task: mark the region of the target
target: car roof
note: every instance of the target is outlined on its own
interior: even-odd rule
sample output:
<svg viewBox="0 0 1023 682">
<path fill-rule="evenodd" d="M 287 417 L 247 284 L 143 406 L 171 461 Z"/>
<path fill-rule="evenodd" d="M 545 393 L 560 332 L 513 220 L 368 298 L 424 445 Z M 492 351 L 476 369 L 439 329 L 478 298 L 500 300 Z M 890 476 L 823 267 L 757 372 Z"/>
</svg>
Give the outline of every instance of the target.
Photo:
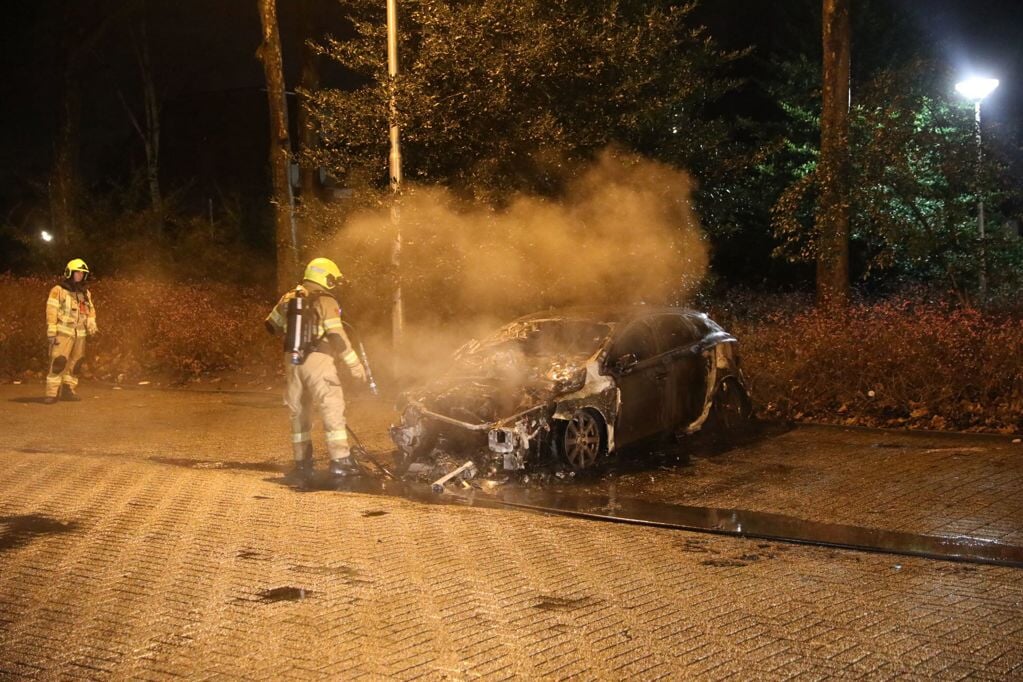
<svg viewBox="0 0 1023 682">
<path fill-rule="evenodd" d="M 618 325 L 630 322 L 636 319 L 665 314 L 673 314 L 708 319 L 705 313 L 688 308 L 637 304 L 625 306 L 582 306 L 554 309 L 533 313 L 519 318 L 514 322 L 526 322 L 539 320 L 564 318 L 606 323 Z"/>
</svg>

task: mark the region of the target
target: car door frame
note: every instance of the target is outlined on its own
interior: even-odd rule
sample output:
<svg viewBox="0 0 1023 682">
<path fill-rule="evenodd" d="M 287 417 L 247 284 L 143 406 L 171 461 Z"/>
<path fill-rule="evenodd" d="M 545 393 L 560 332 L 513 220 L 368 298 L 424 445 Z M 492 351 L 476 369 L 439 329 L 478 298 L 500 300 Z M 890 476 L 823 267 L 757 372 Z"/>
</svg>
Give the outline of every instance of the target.
<svg viewBox="0 0 1023 682">
<path fill-rule="evenodd" d="M 626 447 L 664 431 L 668 414 L 667 392 L 666 385 L 669 378 L 668 369 L 657 345 L 655 334 L 645 318 L 640 318 L 627 323 L 609 346 L 606 372 L 614 377 L 619 393 L 619 402 L 615 426 L 615 447 Z M 653 353 L 649 358 L 640 359 L 628 369 L 614 368 L 613 364 L 621 355 L 617 353 L 616 344 L 638 325 L 645 329 L 652 343 Z"/>
<path fill-rule="evenodd" d="M 705 335 L 701 327 L 688 317 L 685 312 L 666 312 L 651 317 L 651 326 L 669 371 L 668 390 L 672 407 L 668 421 L 671 431 L 681 431 L 686 429 L 702 415 L 706 394 L 708 378 L 707 359 L 704 355 L 704 345 Z M 666 347 L 660 331 L 654 324 L 654 319 L 668 317 L 677 319 L 687 326 L 691 334 L 680 341 Z"/>
</svg>

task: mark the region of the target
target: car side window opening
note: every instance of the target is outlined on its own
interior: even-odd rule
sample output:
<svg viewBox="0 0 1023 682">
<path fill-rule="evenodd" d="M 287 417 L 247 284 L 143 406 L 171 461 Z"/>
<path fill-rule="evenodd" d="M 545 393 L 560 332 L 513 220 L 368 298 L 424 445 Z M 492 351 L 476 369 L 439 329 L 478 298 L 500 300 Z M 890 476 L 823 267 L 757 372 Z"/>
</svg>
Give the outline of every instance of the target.
<svg viewBox="0 0 1023 682">
<path fill-rule="evenodd" d="M 698 341 L 701 336 L 700 332 L 692 321 L 680 315 L 661 315 L 654 318 L 651 322 L 660 352 L 667 352 L 679 348 L 688 348 Z"/>
<path fill-rule="evenodd" d="M 654 357 L 657 353 L 653 335 L 648 326 L 642 322 L 633 322 L 622 334 L 615 343 L 610 358 L 614 360 L 628 354 L 633 354 L 639 362 Z"/>
</svg>

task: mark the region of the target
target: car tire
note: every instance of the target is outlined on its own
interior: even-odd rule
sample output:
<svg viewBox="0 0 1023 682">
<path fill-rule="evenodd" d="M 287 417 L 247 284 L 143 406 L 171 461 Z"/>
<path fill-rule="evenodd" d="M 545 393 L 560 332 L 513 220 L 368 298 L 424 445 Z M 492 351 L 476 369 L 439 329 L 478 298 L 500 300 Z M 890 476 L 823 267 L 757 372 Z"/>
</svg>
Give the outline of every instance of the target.
<svg viewBox="0 0 1023 682">
<path fill-rule="evenodd" d="M 579 409 L 574 412 L 569 420 L 565 421 L 559 430 L 557 445 L 560 457 L 573 471 L 582 471 L 590 469 L 596 465 L 607 451 L 607 437 L 603 419 L 595 410 Z"/>
<path fill-rule="evenodd" d="M 752 402 L 747 392 L 737 380 L 730 377 L 720 382 L 714 394 L 710 417 L 710 424 L 715 445 L 719 447 L 732 447 L 748 433 L 753 422 L 753 413 Z"/>
</svg>

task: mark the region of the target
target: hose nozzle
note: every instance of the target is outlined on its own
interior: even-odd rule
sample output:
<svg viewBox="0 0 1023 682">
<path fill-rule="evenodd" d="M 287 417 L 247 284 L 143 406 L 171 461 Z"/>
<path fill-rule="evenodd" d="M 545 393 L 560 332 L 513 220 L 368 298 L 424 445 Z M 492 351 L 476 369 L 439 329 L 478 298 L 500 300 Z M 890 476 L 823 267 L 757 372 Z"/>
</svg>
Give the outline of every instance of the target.
<svg viewBox="0 0 1023 682">
<path fill-rule="evenodd" d="M 359 344 L 359 352 L 363 365 L 366 370 L 368 387 L 374 396 L 379 396 L 377 385 L 373 376 L 363 344 L 360 339 Z"/>
</svg>

